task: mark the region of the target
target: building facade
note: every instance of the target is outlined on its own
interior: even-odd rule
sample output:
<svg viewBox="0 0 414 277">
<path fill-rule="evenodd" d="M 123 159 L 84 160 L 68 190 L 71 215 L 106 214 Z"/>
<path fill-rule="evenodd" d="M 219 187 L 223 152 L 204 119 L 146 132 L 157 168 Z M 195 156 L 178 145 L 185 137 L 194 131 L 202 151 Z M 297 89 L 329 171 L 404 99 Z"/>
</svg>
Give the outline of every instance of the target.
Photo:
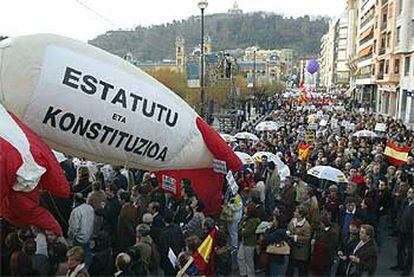
<svg viewBox="0 0 414 277">
<path fill-rule="evenodd" d="M 357 71 L 355 85 L 356 83 L 356 100 L 363 105 L 375 110 L 377 98 L 377 90 L 375 74 L 375 61 L 374 57 L 375 43 L 374 35 L 376 8 L 376 0 L 361 0 L 359 4 L 357 43 Z"/>
<path fill-rule="evenodd" d="M 400 80 L 400 57 L 394 53 L 396 39 L 396 0 L 381 0 L 377 2 L 374 31 L 374 50 L 375 66 L 374 66 L 377 89 L 377 95 L 376 108 L 377 112 L 394 117 L 396 117 L 398 109 L 397 92 Z"/>
<path fill-rule="evenodd" d="M 329 32 L 321 38 L 320 71 L 320 85 L 329 90 L 338 86 L 347 79 L 345 67 L 343 61 L 346 55 L 348 62 L 350 91 L 354 99 L 363 106 L 375 112 L 401 120 L 405 123 L 414 124 L 414 0 L 348 0 L 346 10 L 339 19 L 333 21 L 330 25 Z"/>
<path fill-rule="evenodd" d="M 399 71 L 400 75 L 400 85 L 397 91 L 397 118 L 402 120 L 404 123 L 414 124 L 414 4 L 412 0 L 396 0 L 396 19 L 395 42 L 395 56 L 400 60 L 400 67 Z"/>
</svg>

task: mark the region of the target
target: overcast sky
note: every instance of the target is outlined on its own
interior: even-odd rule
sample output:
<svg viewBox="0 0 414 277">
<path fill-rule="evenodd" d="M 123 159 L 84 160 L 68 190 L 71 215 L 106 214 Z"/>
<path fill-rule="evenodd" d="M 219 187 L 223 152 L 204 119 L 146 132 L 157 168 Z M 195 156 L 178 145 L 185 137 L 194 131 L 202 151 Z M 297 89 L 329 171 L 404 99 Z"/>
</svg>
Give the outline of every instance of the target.
<svg viewBox="0 0 414 277">
<path fill-rule="evenodd" d="M 121 28 L 128 29 L 138 25 L 145 25 L 158 24 L 186 18 L 192 15 L 198 15 L 197 0 L 0 0 L 0 35 L 16 36 L 24 34 L 41 33 L 50 32 L 75 38 L 85 41 L 107 31 Z M 346 0 L 238 0 L 239 7 L 245 12 L 258 11 L 276 12 L 286 15 L 298 16 L 307 14 L 312 15 L 319 15 L 338 16 L 345 8 Z M 233 5 L 234 0 L 209 0 L 209 5 L 205 14 L 225 12 Z"/>
</svg>

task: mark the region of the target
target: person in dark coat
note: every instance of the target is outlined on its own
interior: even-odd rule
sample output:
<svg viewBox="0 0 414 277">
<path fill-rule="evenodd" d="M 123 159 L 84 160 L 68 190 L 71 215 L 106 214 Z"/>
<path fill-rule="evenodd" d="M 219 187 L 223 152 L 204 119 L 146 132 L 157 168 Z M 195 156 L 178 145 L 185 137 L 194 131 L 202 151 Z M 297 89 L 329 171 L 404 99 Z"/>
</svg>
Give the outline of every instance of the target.
<svg viewBox="0 0 414 277">
<path fill-rule="evenodd" d="M 326 214 L 321 217 L 319 229 L 316 233 L 315 245 L 314 246 L 311 258 L 311 262 L 310 269 L 313 276 L 330 276 L 331 270 L 339 243 L 339 233 L 337 228 L 331 222 L 329 216 Z"/>
<path fill-rule="evenodd" d="M 351 255 L 347 257 L 350 262 L 347 269 L 346 276 L 361 276 L 366 275 L 371 276 L 375 276 L 376 271 L 377 267 L 378 253 L 378 249 L 374 239 L 375 235 L 374 227 L 370 225 L 361 225 L 360 233 L 359 234 L 360 240 L 354 249 Z"/>
<path fill-rule="evenodd" d="M 161 268 L 163 269 L 166 276 L 176 276 L 178 271 L 176 269 L 171 263 L 168 257 L 169 249 L 173 251 L 176 256 L 180 253 L 185 246 L 184 237 L 181 228 L 177 224 L 173 222 L 174 215 L 172 211 L 166 210 L 164 215 L 164 219 L 166 226 L 162 231 L 160 235 L 159 243 L 159 247 L 161 259 Z"/>
<path fill-rule="evenodd" d="M 397 250 L 397 258 L 398 264 L 390 269 L 394 270 L 402 270 L 402 276 L 409 276 L 412 270 L 413 262 L 413 236 L 414 228 L 413 230 L 414 212 L 414 188 L 410 188 L 407 193 L 407 199 L 402 205 L 401 213 L 398 226 L 399 230 Z"/>
<path fill-rule="evenodd" d="M 355 198 L 351 197 L 347 197 L 345 200 L 345 204 L 346 208 L 345 209 L 341 209 L 339 213 L 339 225 L 341 229 L 341 237 L 342 235 L 344 241 L 346 241 L 348 235 L 350 222 L 355 219 L 361 219 L 361 213 L 358 207 L 357 207 Z"/>
<path fill-rule="evenodd" d="M 352 252 L 355 248 L 359 241 L 359 232 L 361 224 L 362 224 L 360 220 L 357 219 L 350 222 L 348 235 L 346 237 L 342 236 L 342 240 L 338 252 L 339 262 L 337 271 L 336 276 L 344 276 L 346 272 L 349 261 L 347 259 L 348 256 L 352 254 Z"/>
<path fill-rule="evenodd" d="M 107 203 L 104 208 L 104 229 L 108 231 L 110 234 L 113 241 L 114 242 L 116 242 L 117 231 L 118 227 L 118 217 L 121 209 L 121 205 L 119 201 L 117 196 L 117 192 L 118 190 L 116 185 L 115 184 L 111 184 L 106 188 L 106 192 L 108 200 Z"/>
<path fill-rule="evenodd" d="M 113 183 L 117 185 L 118 190 L 121 189 L 125 191 L 129 190 L 128 189 L 128 179 L 120 172 L 122 168 L 123 167 L 115 167 L 115 175 L 113 179 Z"/>
<path fill-rule="evenodd" d="M 161 231 L 164 229 L 165 225 L 163 217 L 161 214 L 160 208 L 161 208 L 159 203 L 157 202 L 151 202 L 148 207 L 148 212 L 152 214 L 153 218 L 151 228 L 151 233 L 154 235 L 153 239 L 156 244 L 159 245 L 159 239 Z"/>
<path fill-rule="evenodd" d="M 133 246 L 135 242 L 135 234 L 136 236 L 135 228 L 137 227 L 139 218 L 138 217 L 138 212 L 137 208 L 132 204 L 130 193 L 126 192 L 122 192 L 120 196 L 122 205 L 119 215 L 118 224 L 118 245 L 119 249 L 124 250 L 131 246 Z"/>
</svg>

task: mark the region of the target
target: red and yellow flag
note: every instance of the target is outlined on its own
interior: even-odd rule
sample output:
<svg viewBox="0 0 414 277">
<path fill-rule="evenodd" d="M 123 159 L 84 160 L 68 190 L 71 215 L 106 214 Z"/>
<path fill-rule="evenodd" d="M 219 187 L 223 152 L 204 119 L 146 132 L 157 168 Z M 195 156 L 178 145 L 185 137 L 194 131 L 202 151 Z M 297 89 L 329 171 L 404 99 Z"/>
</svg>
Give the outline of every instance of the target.
<svg viewBox="0 0 414 277">
<path fill-rule="evenodd" d="M 299 160 L 304 161 L 306 161 L 309 155 L 310 151 L 311 145 L 308 145 L 302 142 L 301 142 L 298 147 L 298 155 Z"/>
<path fill-rule="evenodd" d="M 216 237 L 218 229 L 219 228 L 215 227 L 197 249 L 187 262 L 185 266 L 180 270 L 177 276 L 182 276 L 186 275 L 191 276 L 214 276 L 214 261 L 215 255 Z"/>
<path fill-rule="evenodd" d="M 388 162 L 396 166 L 404 165 L 407 161 L 408 155 L 410 148 L 411 147 L 407 146 L 400 147 L 393 144 L 392 141 L 387 141 L 387 143 L 384 154 L 386 155 Z"/>
</svg>

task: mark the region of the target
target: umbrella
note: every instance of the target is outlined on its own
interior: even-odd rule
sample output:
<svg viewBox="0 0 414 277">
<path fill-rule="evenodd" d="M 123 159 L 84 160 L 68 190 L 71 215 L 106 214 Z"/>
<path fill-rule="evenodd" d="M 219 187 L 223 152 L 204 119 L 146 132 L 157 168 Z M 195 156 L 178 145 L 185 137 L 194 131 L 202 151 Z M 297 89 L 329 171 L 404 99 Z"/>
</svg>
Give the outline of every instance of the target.
<svg viewBox="0 0 414 277">
<path fill-rule="evenodd" d="M 264 121 L 260 123 L 255 127 L 256 132 L 257 131 L 275 131 L 279 129 L 279 124 L 273 121 Z"/>
<path fill-rule="evenodd" d="M 290 170 L 288 166 L 282 162 L 278 156 L 277 155 L 270 152 L 258 152 L 254 154 L 253 157 L 256 161 L 261 161 L 261 157 L 263 156 L 267 156 L 268 160 L 274 162 L 278 169 L 279 174 L 282 182 L 283 181 L 284 181 L 287 176 L 290 176 Z"/>
<path fill-rule="evenodd" d="M 236 142 L 237 140 L 235 137 L 228 134 L 220 134 L 220 135 L 225 141 L 229 143 L 230 142 Z"/>
<path fill-rule="evenodd" d="M 254 163 L 254 161 L 252 157 L 248 154 L 243 152 L 235 151 L 235 153 L 239 158 L 242 162 L 243 165 L 250 165 Z"/>
<path fill-rule="evenodd" d="M 356 132 L 351 136 L 358 137 L 372 137 L 370 138 L 378 137 L 378 136 L 375 132 L 367 130 L 361 130 Z"/>
<path fill-rule="evenodd" d="M 330 166 L 316 166 L 307 171 L 308 174 L 317 178 L 320 179 L 332 181 L 336 183 L 347 183 L 348 181 L 346 177 L 343 172 L 337 169 Z"/>
<path fill-rule="evenodd" d="M 247 132 L 240 132 L 241 133 L 237 133 L 235 136 L 236 139 L 245 140 L 250 140 L 257 141 L 260 139 L 257 136 L 251 133 Z"/>
</svg>

